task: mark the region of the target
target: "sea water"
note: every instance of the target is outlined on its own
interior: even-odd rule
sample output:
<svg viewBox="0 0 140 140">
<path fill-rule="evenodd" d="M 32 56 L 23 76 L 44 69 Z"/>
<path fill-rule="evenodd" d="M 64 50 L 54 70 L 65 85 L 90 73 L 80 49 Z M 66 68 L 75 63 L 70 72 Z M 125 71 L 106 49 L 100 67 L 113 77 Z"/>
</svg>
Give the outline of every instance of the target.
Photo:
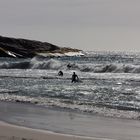
<svg viewBox="0 0 140 140">
<path fill-rule="evenodd" d="M 105 52 L 84 52 L 84 56 L 67 56 L 48 58 L 50 57 L 35 57 L 31 59 L 5 58 L 0 58 L 0 101 L 6 101 L 35 104 L 35 106 L 52 107 L 74 111 L 79 112 L 90 113 L 94 115 L 99 115 L 103 116 L 124 118 L 135 119 L 140 119 L 140 53 L 127 53 Z M 76 83 L 71 83 L 71 78 L 74 71 L 77 74 L 80 80 Z M 64 76 L 58 76 L 58 72 L 63 71 Z"/>
</svg>

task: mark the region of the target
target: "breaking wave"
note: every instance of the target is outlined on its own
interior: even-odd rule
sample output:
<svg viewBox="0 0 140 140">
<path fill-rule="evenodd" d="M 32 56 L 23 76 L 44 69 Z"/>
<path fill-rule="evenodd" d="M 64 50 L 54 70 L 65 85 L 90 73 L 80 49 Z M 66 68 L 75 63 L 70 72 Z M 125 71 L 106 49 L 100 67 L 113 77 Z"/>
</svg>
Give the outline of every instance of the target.
<svg viewBox="0 0 140 140">
<path fill-rule="evenodd" d="M 64 61 L 53 59 L 41 59 L 37 57 L 34 57 L 36 58 L 26 60 L 11 62 L 4 62 L 0 63 L 0 69 L 38 69 L 55 70 L 78 70 L 82 72 L 86 72 L 101 73 L 140 73 L 140 65 L 126 64 L 117 64 L 119 63 L 113 64 L 111 63 L 107 64 L 103 64 L 85 63 L 79 63 Z"/>
<path fill-rule="evenodd" d="M 42 60 L 41 60 L 35 57 L 36 58 L 34 58 L 30 60 L 21 61 L 17 62 L 5 62 L 0 64 L 0 69 L 50 69 L 57 70 L 63 67 L 64 63 L 60 61 L 54 59 L 44 60 L 46 59 Z"/>
</svg>

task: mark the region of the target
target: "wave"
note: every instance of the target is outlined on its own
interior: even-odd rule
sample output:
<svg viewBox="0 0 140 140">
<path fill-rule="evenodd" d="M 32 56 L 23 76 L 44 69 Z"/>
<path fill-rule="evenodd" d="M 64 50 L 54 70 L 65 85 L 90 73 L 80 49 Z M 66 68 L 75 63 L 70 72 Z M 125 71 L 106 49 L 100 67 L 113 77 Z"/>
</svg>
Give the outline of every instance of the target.
<svg viewBox="0 0 140 140">
<path fill-rule="evenodd" d="M 56 59 L 51 59 L 47 60 L 45 59 L 43 60 L 36 57 L 30 60 L 21 61 L 17 62 L 5 62 L 0 64 L 0 69 L 50 69 L 57 70 L 63 67 L 64 63 L 60 61 L 54 60 Z"/>
<path fill-rule="evenodd" d="M 83 72 L 103 73 L 140 73 L 140 65 L 124 64 L 111 64 L 113 63 L 107 64 L 102 64 L 84 63 L 78 63 L 72 62 L 53 59 L 44 59 L 37 57 L 35 57 L 32 59 L 25 60 L 13 62 L 4 62 L 0 63 L 0 69 L 38 69 L 55 70 L 77 70 Z"/>
<path fill-rule="evenodd" d="M 31 68 L 34 69 L 51 69 L 56 70 L 61 69 L 64 65 L 64 63 L 60 61 L 54 59 L 50 59 L 48 60 L 44 59 L 43 61 L 37 58 L 33 58 L 30 63 Z"/>
<path fill-rule="evenodd" d="M 26 69 L 30 68 L 30 62 L 25 62 L 27 61 L 23 62 L 14 62 L 10 63 L 9 61 L 9 63 L 7 62 L 0 64 L 0 69 Z"/>
<path fill-rule="evenodd" d="M 127 65 L 121 64 L 96 64 L 96 65 L 94 64 L 90 65 L 92 64 L 88 64 L 84 65 L 86 64 L 82 65 L 74 64 L 72 66 L 72 70 L 73 68 L 81 71 L 82 72 L 86 72 L 101 73 L 140 73 L 140 65 L 129 65 L 125 64 Z"/>
<path fill-rule="evenodd" d="M 66 109 L 66 110 L 82 112 L 88 113 L 102 115 L 100 116 L 113 117 L 121 118 L 134 119 L 138 120 L 140 119 L 140 115 L 139 113 L 140 109 L 138 108 L 121 106 L 117 106 L 94 103 L 92 104 L 91 102 L 91 104 L 87 102 L 82 102 L 80 101 L 76 102 L 76 100 L 68 100 L 67 98 L 59 100 L 57 98 L 45 97 L 35 97 L 25 96 L 21 96 L 14 94 L 9 94 L 9 91 L 8 93 L 2 94 L 0 94 L 0 101 L 21 103 L 24 104 L 33 104 L 37 106 L 48 107 L 53 107 L 51 106 L 61 109 Z"/>
</svg>

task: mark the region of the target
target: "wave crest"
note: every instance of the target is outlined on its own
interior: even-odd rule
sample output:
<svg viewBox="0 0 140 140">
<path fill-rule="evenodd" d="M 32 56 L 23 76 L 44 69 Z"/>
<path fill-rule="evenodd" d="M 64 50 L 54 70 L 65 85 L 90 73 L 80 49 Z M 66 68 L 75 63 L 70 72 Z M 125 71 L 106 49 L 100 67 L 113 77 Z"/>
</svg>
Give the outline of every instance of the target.
<svg viewBox="0 0 140 140">
<path fill-rule="evenodd" d="M 64 64 L 63 63 L 63 62 L 53 59 L 47 60 L 43 60 L 43 61 L 36 59 L 38 58 L 33 58 L 30 63 L 31 68 L 34 69 L 50 69 L 57 70 L 61 68 L 61 66 L 62 68 Z"/>
<path fill-rule="evenodd" d="M 73 62 L 68 62 L 54 59 L 50 59 L 46 58 L 44 59 L 37 57 L 32 58 L 34 59 L 22 60 L 14 62 L 4 62 L 0 63 L 0 69 L 38 69 L 61 70 L 77 70 L 83 72 L 103 73 L 140 73 L 140 65 L 124 64 L 111 64 L 113 63 L 107 64 L 99 64 L 87 63 L 82 64 Z"/>
</svg>

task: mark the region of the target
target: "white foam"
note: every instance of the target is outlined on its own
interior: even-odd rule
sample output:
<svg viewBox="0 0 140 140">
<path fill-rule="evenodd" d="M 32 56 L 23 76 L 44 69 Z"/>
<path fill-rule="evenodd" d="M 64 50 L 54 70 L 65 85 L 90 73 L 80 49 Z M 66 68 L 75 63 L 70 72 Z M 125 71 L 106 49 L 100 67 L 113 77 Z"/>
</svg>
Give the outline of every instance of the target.
<svg viewBox="0 0 140 140">
<path fill-rule="evenodd" d="M 84 56 L 84 54 L 80 51 L 78 52 L 68 52 L 64 54 L 67 56 Z"/>
<path fill-rule="evenodd" d="M 57 57 L 58 56 L 64 56 L 64 54 L 60 53 L 36 53 L 39 55 L 44 57 L 53 56 Z"/>
<path fill-rule="evenodd" d="M 15 57 L 17 56 L 12 53 L 13 52 L 8 51 L 7 50 L 7 54 L 11 56 Z"/>
<path fill-rule="evenodd" d="M 47 60 L 40 61 L 35 58 L 34 57 L 31 61 L 31 68 L 34 69 L 48 69 L 57 70 L 63 66 L 64 65 L 63 62 L 56 60 L 52 59 L 45 61 Z"/>
<path fill-rule="evenodd" d="M 84 56 L 84 54 L 80 51 L 78 52 L 74 52 L 60 53 L 37 53 L 38 55 L 46 57 L 51 56 L 56 56 L 54 57 L 61 56 L 59 57 L 64 56 Z"/>
</svg>

